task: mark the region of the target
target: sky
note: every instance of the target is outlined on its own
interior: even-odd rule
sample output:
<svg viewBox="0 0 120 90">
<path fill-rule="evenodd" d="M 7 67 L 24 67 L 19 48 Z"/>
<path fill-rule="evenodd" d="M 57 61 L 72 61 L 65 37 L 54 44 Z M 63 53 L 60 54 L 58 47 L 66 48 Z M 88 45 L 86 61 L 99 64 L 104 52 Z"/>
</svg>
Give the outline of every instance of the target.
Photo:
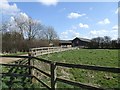
<svg viewBox="0 0 120 90">
<path fill-rule="evenodd" d="M 20 13 L 24 15 L 25 16 L 29 16 L 39 21 L 43 24 L 49 26 L 53 26 L 58 35 L 59 35 L 60 39 L 68 40 L 72 39 L 76 37 L 84 38 L 88 38 L 89 39 L 97 37 L 110 36 L 112 40 L 113 39 L 116 39 L 118 36 L 118 2 L 107 2 L 109 1 L 105 2 L 77 2 L 79 1 L 73 2 L 60 2 L 57 0 L 52 0 L 48 2 L 48 0 L 39 0 L 36 2 L 13 2 L 9 2 L 6 0 L 3 1 L 5 2 L 0 3 L 0 10 L 1 8 L 0 15 L 1 15 L 3 19 L 10 19 L 10 17 Z"/>
</svg>

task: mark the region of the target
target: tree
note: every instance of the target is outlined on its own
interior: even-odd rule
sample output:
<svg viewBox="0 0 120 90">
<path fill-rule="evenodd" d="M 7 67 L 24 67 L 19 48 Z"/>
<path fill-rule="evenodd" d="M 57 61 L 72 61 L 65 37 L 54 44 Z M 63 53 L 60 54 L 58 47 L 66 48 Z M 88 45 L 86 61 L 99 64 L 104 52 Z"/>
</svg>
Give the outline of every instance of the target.
<svg viewBox="0 0 120 90">
<path fill-rule="evenodd" d="M 113 48 L 117 48 L 117 40 L 112 40 L 111 43 L 111 47 Z"/>
<path fill-rule="evenodd" d="M 12 30 L 16 30 L 15 31 L 20 33 L 23 37 L 24 39 L 28 39 L 27 40 L 28 45 L 26 45 L 30 48 L 32 44 L 31 44 L 34 39 L 38 37 L 37 36 L 41 33 L 40 32 L 42 29 L 43 28 L 41 23 L 38 21 L 31 18 L 24 13 L 21 13 L 17 16 L 11 17 L 11 19 L 10 23 L 12 27 Z"/>
<path fill-rule="evenodd" d="M 36 47 L 45 46 L 49 46 L 49 44 L 54 43 L 57 45 L 58 43 L 58 36 L 53 27 L 49 26 L 50 27 L 44 26 L 37 20 L 35 20 L 31 18 L 24 13 L 20 13 L 19 15 L 12 17 L 11 18 L 8 22 L 2 23 L 2 25 L 0 27 L 0 31 L 2 31 L 2 34 L 3 38 L 2 36 L 3 42 L 2 41 L 3 49 L 3 53 L 4 51 L 7 52 L 12 52 L 16 51 L 14 52 L 21 51 L 27 51 L 30 49 L 28 48 Z"/>
<path fill-rule="evenodd" d="M 42 28 L 42 26 L 40 22 L 36 20 L 33 19 L 24 13 L 20 13 L 19 15 L 12 17 L 11 18 L 10 22 L 9 23 L 11 27 L 11 31 L 10 29 L 11 32 L 12 30 L 18 32 L 22 35 L 23 35 L 24 39 L 26 39 L 30 40 L 36 37 L 37 37 L 37 36 L 40 32 L 40 31 Z"/>
<path fill-rule="evenodd" d="M 104 40 L 103 37 L 95 37 L 97 38 L 93 38 L 91 41 L 92 47 L 97 48 L 103 48 L 103 44 Z"/>
<path fill-rule="evenodd" d="M 44 36 L 42 37 L 47 40 L 48 40 L 49 45 L 51 42 L 52 44 L 54 40 L 58 40 L 59 38 L 57 34 L 52 26 L 48 26 L 50 27 L 45 27 L 42 33 L 43 33 Z"/>
<path fill-rule="evenodd" d="M 22 42 L 23 41 L 22 38 L 21 34 L 20 34 L 17 32 L 7 32 L 3 34 L 2 37 L 2 51 L 5 52 L 16 52 L 22 50 L 22 46 L 21 48 L 20 45 Z"/>
<path fill-rule="evenodd" d="M 120 38 L 118 38 L 117 41 L 117 48 L 119 48 L 120 50 Z"/>
<path fill-rule="evenodd" d="M 29 40 L 35 39 L 40 33 L 40 32 L 43 28 L 43 27 L 41 23 L 37 21 L 32 19 L 33 18 L 29 18 L 28 21 L 29 22 L 25 24 L 28 24 L 26 25 L 27 27 L 25 32 L 27 36 L 26 36 L 28 39 Z"/>
<path fill-rule="evenodd" d="M 108 36 L 104 36 L 104 44 L 105 48 L 110 48 L 111 40 L 112 39 Z"/>
</svg>

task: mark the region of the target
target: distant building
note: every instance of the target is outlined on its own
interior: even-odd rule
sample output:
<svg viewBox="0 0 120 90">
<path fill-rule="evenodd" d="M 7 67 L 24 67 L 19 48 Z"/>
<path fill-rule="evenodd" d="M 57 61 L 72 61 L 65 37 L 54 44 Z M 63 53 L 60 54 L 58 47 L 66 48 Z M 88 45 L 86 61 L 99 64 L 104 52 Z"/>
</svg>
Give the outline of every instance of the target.
<svg viewBox="0 0 120 90">
<path fill-rule="evenodd" d="M 91 41 L 88 39 L 82 38 L 78 38 L 76 37 L 75 39 L 71 40 L 61 40 L 59 41 L 59 45 L 62 47 L 82 47 L 80 48 L 84 47 L 83 48 L 88 46 L 88 45 Z"/>
<path fill-rule="evenodd" d="M 63 47 L 72 47 L 72 40 L 60 40 L 59 43 L 60 46 Z"/>
<path fill-rule="evenodd" d="M 72 46 L 75 47 L 87 47 L 88 45 L 91 41 L 89 39 L 81 38 L 77 38 L 76 36 L 76 38 L 72 40 Z"/>
</svg>

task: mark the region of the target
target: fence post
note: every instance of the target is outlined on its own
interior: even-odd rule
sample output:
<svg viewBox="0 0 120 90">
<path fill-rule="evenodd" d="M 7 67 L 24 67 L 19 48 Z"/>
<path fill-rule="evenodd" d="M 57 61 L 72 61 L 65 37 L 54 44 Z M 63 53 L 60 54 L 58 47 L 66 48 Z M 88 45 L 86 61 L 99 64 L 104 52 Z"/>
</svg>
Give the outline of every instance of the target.
<svg viewBox="0 0 120 90">
<path fill-rule="evenodd" d="M 32 54 L 28 53 L 28 57 L 29 55 L 28 60 L 28 65 L 31 66 L 30 59 L 31 61 L 31 55 Z M 31 75 L 31 68 L 29 68 L 29 75 Z"/>
<path fill-rule="evenodd" d="M 55 67 L 56 69 L 56 63 L 52 62 L 51 63 L 51 90 L 55 90 L 56 86 L 56 72 Z"/>
<path fill-rule="evenodd" d="M 28 65 L 31 66 L 31 53 L 29 51 L 28 56 Z M 32 76 L 32 71 L 31 73 L 32 69 L 30 66 L 28 72 L 30 76 L 31 74 Z M 32 84 L 32 77 L 30 81 Z"/>
</svg>

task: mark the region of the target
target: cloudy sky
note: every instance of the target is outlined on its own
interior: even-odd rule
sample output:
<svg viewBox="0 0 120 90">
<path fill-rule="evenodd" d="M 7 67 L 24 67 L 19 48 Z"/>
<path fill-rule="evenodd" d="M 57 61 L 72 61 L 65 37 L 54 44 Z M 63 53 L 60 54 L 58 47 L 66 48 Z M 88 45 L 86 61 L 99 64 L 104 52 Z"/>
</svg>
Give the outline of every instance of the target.
<svg viewBox="0 0 120 90">
<path fill-rule="evenodd" d="M 5 2 L 1 2 L 0 5 L 0 13 L 3 19 L 16 15 L 20 13 L 24 16 L 29 16 L 39 21 L 43 24 L 50 26 L 53 26 L 56 31 L 61 39 L 67 39 L 65 40 L 72 39 L 75 37 L 88 38 L 90 38 L 89 39 L 100 36 L 102 37 L 105 36 L 109 36 L 113 39 L 116 39 L 118 36 L 118 2 L 108 2 L 108 0 L 107 1 L 107 2 L 65 2 L 58 2 L 58 0 L 52 0 L 48 2 L 48 0 L 39 0 L 36 2 L 27 2 L 9 2 L 6 0 L 2 0 Z"/>
</svg>

